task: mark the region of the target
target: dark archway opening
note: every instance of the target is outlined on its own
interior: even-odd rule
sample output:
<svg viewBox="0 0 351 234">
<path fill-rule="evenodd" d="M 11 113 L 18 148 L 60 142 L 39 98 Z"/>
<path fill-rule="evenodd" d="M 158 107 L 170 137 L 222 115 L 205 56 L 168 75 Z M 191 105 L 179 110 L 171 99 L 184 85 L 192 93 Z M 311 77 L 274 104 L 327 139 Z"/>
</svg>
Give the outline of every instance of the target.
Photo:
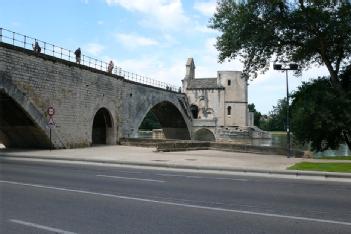
<svg viewBox="0 0 351 234">
<path fill-rule="evenodd" d="M 197 119 L 198 117 L 199 110 L 197 105 L 192 104 L 190 107 L 191 112 L 194 119 Z"/>
<path fill-rule="evenodd" d="M 173 103 L 165 101 L 158 104 L 153 107 L 147 114 L 139 128 L 140 130 L 142 126 L 145 126 L 145 122 L 146 118 L 151 119 L 153 126 L 162 128 L 164 137 L 167 139 L 177 139 L 190 140 L 190 135 L 187 126 L 183 117 L 181 113 Z"/>
<path fill-rule="evenodd" d="M 146 115 L 138 129 L 138 138 L 143 138 L 152 139 L 150 138 L 157 139 L 161 139 L 165 138 L 163 132 L 162 127 L 158 119 L 155 114 L 151 111 L 149 111 Z"/>
<path fill-rule="evenodd" d="M 194 137 L 195 140 L 202 141 L 215 141 L 215 137 L 213 133 L 210 130 L 203 128 L 195 132 Z"/>
<path fill-rule="evenodd" d="M 0 143 L 3 144 L 7 148 L 50 148 L 50 142 L 48 137 L 42 129 L 37 126 L 25 110 L 15 101 L 3 91 L 0 91 Z"/>
<path fill-rule="evenodd" d="M 139 130 L 149 130 L 158 129 L 162 128 L 162 127 L 160 123 L 155 114 L 151 111 L 149 111 L 146 115 L 141 124 L 139 128 Z"/>
<path fill-rule="evenodd" d="M 112 119 L 110 114 L 108 110 L 104 108 L 100 108 L 95 115 L 93 122 L 92 137 L 92 144 L 107 144 L 109 135 L 111 131 L 112 127 Z"/>
</svg>

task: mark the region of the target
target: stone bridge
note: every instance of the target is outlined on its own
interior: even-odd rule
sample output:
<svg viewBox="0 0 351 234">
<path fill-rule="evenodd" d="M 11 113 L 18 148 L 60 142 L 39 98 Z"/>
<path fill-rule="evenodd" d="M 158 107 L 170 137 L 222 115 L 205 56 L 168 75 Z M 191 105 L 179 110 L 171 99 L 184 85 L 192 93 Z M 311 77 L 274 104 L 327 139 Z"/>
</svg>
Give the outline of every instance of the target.
<svg viewBox="0 0 351 234">
<path fill-rule="evenodd" d="M 0 42 L 0 141 L 7 147 L 23 147 L 48 148 L 51 144 L 55 148 L 64 148 L 85 147 L 94 144 L 117 144 L 120 138 L 136 136 L 139 127 L 146 114 L 151 111 L 156 115 L 164 131 L 166 138 L 173 139 L 190 139 L 192 121 L 186 97 L 184 94 L 128 80 L 120 76 L 45 54 L 36 54 L 31 50 Z M 52 129 L 52 144 L 49 139 L 48 116 L 47 110 L 50 106 L 54 107 L 55 113 L 53 117 L 56 127 Z"/>
</svg>

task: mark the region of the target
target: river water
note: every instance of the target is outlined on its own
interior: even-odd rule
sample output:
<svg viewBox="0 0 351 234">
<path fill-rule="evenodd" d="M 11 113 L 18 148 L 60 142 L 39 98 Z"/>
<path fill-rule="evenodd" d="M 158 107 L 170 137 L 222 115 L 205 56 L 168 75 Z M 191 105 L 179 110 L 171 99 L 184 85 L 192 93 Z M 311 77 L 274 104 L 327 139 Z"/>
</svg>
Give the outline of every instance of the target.
<svg viewBox="0 0 351 234">
<path fill-rule="evenodd" d="M 287 147 L 287 137 L 285 133 L 276 133 L 272 132 L 272 138 L 270 139 L 241 139 L 233 140 L 233 142 L 243 144 L 247 144 L 261 146 L 265 146 L 280 147 L 284 148 Z M 351 156 L 351 152 L 349 148 L 348 148 L 346 144 L 340 144 L 339 148 L 336 150 L 326 150 L 322 152 L 313 152 L 315 156 L 320 157 L 326 156 L 330 157 L 335 156 Z M 309 146 L 307 145 L 302 146 L 302 145 L 295 144 L 293 143 L 292 147 L 296 149 L 303 150 L 309 150 Z"/>
<path fill-rule="evenodd" d="M 320 157 L 326 156 L 330 157 L 335 156 L 351 156 L 351 152 L 349 148 L 348 148 L 346 144 L 340 144 L 339 148 L 336 150 L 326 150 L 322 152 L 313 152 L 315 156 Z M 287 143 L 287 138 L 286 134 L 281 134 L 277 135 L 273 133 L 272 136 L 272 145 L 278 145 L 276 146 L 286 147 Z M 303 146 L 295 144 L 295 146 L 293 143 L 293 147 L 302 150 L 308 150 L 311 148 L 307 145 Z"/>
</svg>

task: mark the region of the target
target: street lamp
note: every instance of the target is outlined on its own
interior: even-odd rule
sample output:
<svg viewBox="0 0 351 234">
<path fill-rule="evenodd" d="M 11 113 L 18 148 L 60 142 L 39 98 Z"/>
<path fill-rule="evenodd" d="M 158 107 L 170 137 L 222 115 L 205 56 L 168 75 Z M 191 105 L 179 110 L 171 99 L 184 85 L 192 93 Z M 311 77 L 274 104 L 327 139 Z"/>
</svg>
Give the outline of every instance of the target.
<svg viewBox="0 0 351 234">
<path fill-rule="evenodd" d="M 290 109 L 289 96 L 288 77 L 288 71 L 291 70 L 298 70 L 298 64 L 294 64 L 292 63 L 288 65 L 290 66 L 284 66 L 284 68 L 282 64 L 273 64 L 274 71 L 275 70 L 282 70 L 286 71 L 286 88 L 287 106 L 286 124 L 287 138 L 287 149 L 288 153 L 287 157 L 290 158 L 291 156 L 291 146 L 290 129 L 289 110 Z"/>
</svg>

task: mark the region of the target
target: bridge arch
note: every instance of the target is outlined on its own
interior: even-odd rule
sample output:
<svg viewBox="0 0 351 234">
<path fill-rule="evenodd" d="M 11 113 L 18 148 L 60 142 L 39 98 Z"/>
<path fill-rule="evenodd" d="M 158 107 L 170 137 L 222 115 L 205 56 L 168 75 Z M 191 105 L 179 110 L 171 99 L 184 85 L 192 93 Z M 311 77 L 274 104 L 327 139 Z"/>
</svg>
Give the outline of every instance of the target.
<svg viewBox="0 0 351 234">
<path fill-rule="evenodd" d="M 140 120 L 138 126 L 140 126 L 147 113 L 151 111 L 155 115 L 159 122 L 163 130 L 166 139 L 181 139 L 185 140 L 190 139 L 190 133 L 184 117 L 181 112 L 176 105 L 169 101 L 162 101 L 158 103 L 153 105 L 144 112 L 143 116 Z"/>
<path fill-rule="evenodd" d="M 92 143 L 93 145 L 100 144 L 115 144 L 115 133 L 116 131 L 114 125 L 114 121 L 111 113 L 107 108 L 103 107 L 102 107 L 96 111 L 92 122 Z"/>
<path fill-rule="evenodd" d="M 216 141 L 215 136 L 212 131 L 206 128 L 202 128 L 198 130 L 194 133 L 194 140 L 203 141 Z"/>
<path fill-rule="evenodd" d="M 49 139 L 48 132 L 46 129 L 47 120 L 43 113 L 36 108 L 36 107 L 24 93 L 20 90 L 9 80 L 5 79 L 1 79 L 0 86 L 0 141 L 8 148 L 49 148 L 51 144 Z M 57 146 L 61 148 L 65 147 L 56 133 L 54 128 L 52 132 L 53 137 Z"/>
</svg>

